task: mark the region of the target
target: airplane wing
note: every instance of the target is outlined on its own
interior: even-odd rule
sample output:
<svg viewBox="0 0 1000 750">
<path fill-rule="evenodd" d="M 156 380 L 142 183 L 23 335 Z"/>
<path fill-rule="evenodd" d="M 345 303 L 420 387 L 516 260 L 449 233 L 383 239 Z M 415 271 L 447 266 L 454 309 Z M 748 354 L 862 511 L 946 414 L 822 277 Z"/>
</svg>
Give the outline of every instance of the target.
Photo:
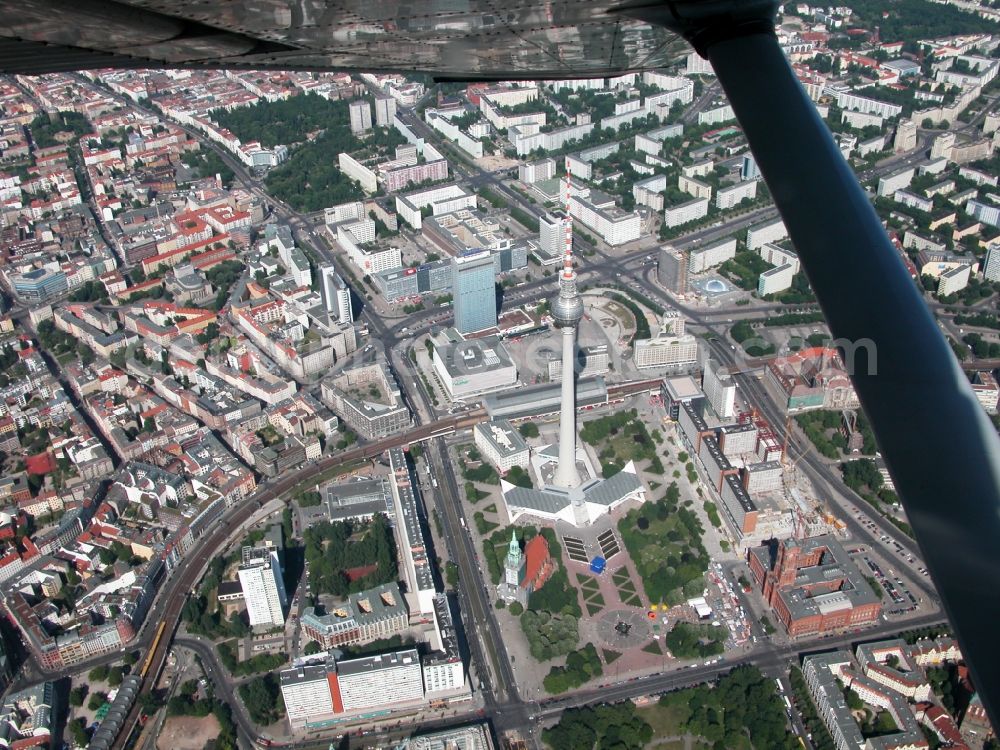
<svg viewBox="0 0 1000 750">
<path fill-rule="evenodd" d="M 205 0 L 26 0 L 0 3 L 0 72 L 32 74 L 110 67 L 173 67 L 393 71 L 420 71 L 434 76 L 481 80 L 583 78 L 669 65 L 691 49 L 679 36 L 654 23 L 626 17 L 612 1 L 549 0 L 545 2 L 506 2 L 502 0 L 446 0 L 434 2 L 394 2 L 390 0 L 251 0 L 244 2 Z"/>
</svg>

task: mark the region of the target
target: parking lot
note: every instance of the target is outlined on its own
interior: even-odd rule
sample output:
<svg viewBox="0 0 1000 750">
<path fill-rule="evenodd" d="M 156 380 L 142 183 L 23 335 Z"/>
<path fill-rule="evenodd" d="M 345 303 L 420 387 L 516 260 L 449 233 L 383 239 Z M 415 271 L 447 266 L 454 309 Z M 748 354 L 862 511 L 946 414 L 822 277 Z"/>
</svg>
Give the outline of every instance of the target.
<svg viewBox="0 0 1000 750">
<path fill-rule="evenodd" d="M 865 574 L 871 573 L 895 605 L 886 609 L 886 613 L 890 615 L 900 615 L 915 611 L 918 605 L 918 599 L 908 588 L 904 582 L 893 569 L 883 567 L 867 555 L 862 555 L 862 569 Z"/>
<path fill-rule="evenodd" d="M 851 510 L 857 521 L 866 527 L 873 535 L 877 535 L 883 551 L 889 559 L 899 558 L 900 567 L 909 567 L 912 574 L 927 576 L 927 570 L 919 560 L 896 539 L 887 534 L 880 532 L 880 527 L 867 517 L 863 511 L 851 505 Z"/>
</svg>

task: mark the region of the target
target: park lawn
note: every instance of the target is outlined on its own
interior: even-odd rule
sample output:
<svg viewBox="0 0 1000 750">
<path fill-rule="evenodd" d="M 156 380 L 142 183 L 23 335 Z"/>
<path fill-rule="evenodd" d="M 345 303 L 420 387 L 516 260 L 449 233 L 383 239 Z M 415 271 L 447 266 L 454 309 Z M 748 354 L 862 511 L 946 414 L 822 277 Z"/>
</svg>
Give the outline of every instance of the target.
<svg viewBox="0 0 1000 750">
<path fill-rule="evenodd" d="M 585 593 L 585 594 L 599 591 L 599 584 L 595 578 L 582 575 L 577 575 L 580 587 Z"/>
<path fill-rule="evenodd" d="M 619 658 L 623 655 L 619 652 L 607 649 L 602 649 L 602 655 L 606 665 L 610 665 Z"/>
<path fill-rule="evenodd" d="M 685 733 L 684 723 L 688 712 L 678 706 L 662 706 L 655 702 L 650 705 L 637 709 L 637 714 L 652 726 L 654 739 L 661 737 L 675 737 Z M 667 745 L 656 745 L 661 748 Z"/>
<path fill-rule="evenodd" d="M 635 317 L 625 307 L 614 301 L 606 301 L 605 308 L 617 319 L 624 329 L 633 329 L 636 325 Z"/>
<path fill-rule="evenodd" d="M 654 737 L 653 741 L 649 743 L 646 747 L 654 747 L 658 750 L 685 750 L 686 746 L 683 739 L 670 740 L 665 742 L 661 742 L 655 741 L 659 738 Z M 697 740 L 693 744 L 694 749 L 704 744 Z"/>
<path fill-rule="evenodd" d="M 582 440 L 597 449 L 603 475 L 607 478 L 621 470 L 630 461 L 641 462 L 645 460 L 651 461 L 650 471 L 657 475 L 663 472 L 662 463 L 656 453 L 656 448 L 648 429 L 635 408 L 586 422 L 582 426 L 579 434 Z"/>
<path fill-rule="evenodd" d="M 612 575 L 612 580 L 616 585 L 620 585 L 630 580 L 630 576 L 627 568 L 623 567 L 616 571 Z"/>
<path fill-rule="evenodd" d="M 633 594 L 637 592 L 634 581 L 629 577 L 619 583 L 616 587 L 620 593 Z"/>
<path fill-rule="evenodd" d="M 686 550 L 687 545 L 680 542 L 673 542 L 668 539 L 667 535 L 670 530 L 685 532 L 676 516 L 671 516 L 664 520 L 651 520 L 649 527 L 645 532 L 636 532 L 646 542 L 642 547 L 637 558 L 633 556 L 633 561 L 640 573 L 644 567 L 655 569 L 665 562 L 672 555 L 680 555 Z"/>
<path fill-rule="evenodd" d="M 660 641 L 654 640 L 642 648 L 642 651 L 652 654 L 663 656 L 663 652 L 659 642 Z"/>
<path fill-rule="evenodd" d="M 678 507 L 676 484 L 671 484 L 666 497 L 632 510 L 618 522 L 618 530 L 642 582 L 646 596 L 651 602 L 674 604 L 682 602 L 686 593 L 700 592 L 703 585 L 703 576 L 708 564 L 708 556 L 701 541 L 704 530 L 700 521 L 688 508 Z"/>
<path fill-rule="evenodd" d="M 482 513 L 476 512 L 473 516 L 474 525 L 475 525 L 478 533 L 485 536 L 498 528 L 500 524 L 485 519 Z"/>
<path fill-rule="evenodd" d="M 586 601 L 585 605 L 589 616 L 593 617 L 603 609 L 603 602 L 599 604 L 590 601 Z"/>
<path fill-rule="evenodd" d="M 616 580 L 618 594 L 623 604 L 630 606 L 642 606 L 642 601 L 637 591 L 635 584 L 629 576 L 620 583 Z"/>
</svg>

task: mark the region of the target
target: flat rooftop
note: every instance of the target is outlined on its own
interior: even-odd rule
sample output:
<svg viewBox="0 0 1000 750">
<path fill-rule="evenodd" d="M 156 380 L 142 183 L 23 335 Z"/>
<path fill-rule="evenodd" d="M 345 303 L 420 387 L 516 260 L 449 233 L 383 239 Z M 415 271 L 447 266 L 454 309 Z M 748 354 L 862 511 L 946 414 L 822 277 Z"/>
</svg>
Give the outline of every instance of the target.
<svg viewBox="0 0 1000 750">
<path fill-rule="evenodd" d="M 704 395 L 694 379 L 691 376 L 685 375 L 683 376 L 672 377 L 664 379 L 664 385 L 671 398 L 676 401 L 691 399 Z"/>
<path fill-rule="evenodd" d="M 413 664 L 420 665 L 420 658 L 416 649 L 405 650 L 337 662 L 336 667 L 337 674 L 345 676 L 408 666 Z"/>
</svg>

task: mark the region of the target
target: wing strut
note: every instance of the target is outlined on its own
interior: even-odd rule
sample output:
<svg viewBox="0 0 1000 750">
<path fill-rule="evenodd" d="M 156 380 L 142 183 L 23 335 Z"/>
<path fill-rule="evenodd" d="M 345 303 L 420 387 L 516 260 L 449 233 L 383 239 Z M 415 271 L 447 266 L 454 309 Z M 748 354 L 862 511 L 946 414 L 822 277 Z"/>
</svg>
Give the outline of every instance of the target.
<svg viewBox="0 0 1000 750">
<path fill-rule="evenodd" d="M 870 418 L 881 449 L 994 727 L 1000 727 L 1000 649 L 996 623 L 1000 622 L 1000 440 L 876 214 L 868 198 L 784 56 L 773 31 L 774 3 L 683 0 L 621 11 L 679 32 L 711 63 L 743 129 L 845 361 L 862 404 Z M 926 156 L 919 152 L 899 164 L 910 167 Z"/>
</svg>

